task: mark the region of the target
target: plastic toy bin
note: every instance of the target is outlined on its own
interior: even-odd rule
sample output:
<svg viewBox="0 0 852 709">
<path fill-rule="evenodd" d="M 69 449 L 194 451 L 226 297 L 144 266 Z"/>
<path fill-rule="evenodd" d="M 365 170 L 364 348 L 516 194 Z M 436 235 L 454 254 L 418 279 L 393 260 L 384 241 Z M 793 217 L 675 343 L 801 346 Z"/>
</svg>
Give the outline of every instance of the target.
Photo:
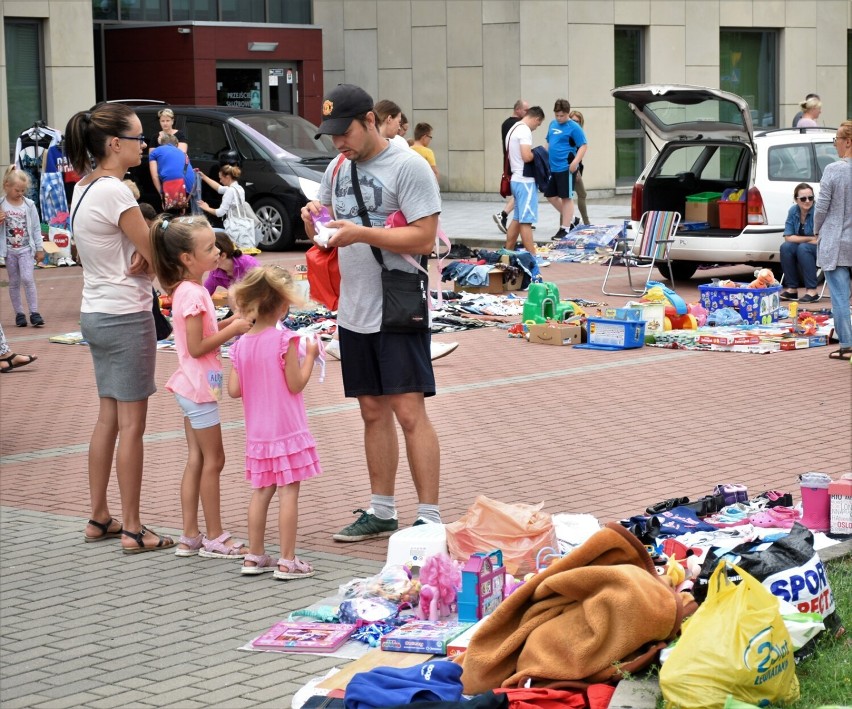
<svg viewBox="0 0 852 709">
<path fill-rule="evenodd" d="M 746 225 L 746 202 L 720 201 L 718 210 L 719 216 L 719 227 L 725 229 L 743 229 Z"/>
<path fill-rule="evenodd" d="M 686 196 L 686 201 L 684 215 L 684 222 L 688 224 L 691 223 L 706 223 L 713 227 L 718 227 L 719 223 L 718 201 L 722 193 L 714 192 L 704 192 Z"/>
<path fill-rule="evenodd" d="M 607 319 L 601 318 L 587 318 L 587 324 L 588 344 L 618 349 L 627 349 L 644 347 L 645 321 Z"/>
<path fill-rule="evenodd" d="M 744 283 L 742 287 L 721 287 L 709 284 L 698 286 L 702 306 L 711 312 L 727 307 L 737 310 L 745 322 L 767 324 L 772 322 L 776 319 L 780 304 L 779 294 L 781 289 L 780 285 L 771 286 L 767 288 L 747 288 Z"/>
</svg>

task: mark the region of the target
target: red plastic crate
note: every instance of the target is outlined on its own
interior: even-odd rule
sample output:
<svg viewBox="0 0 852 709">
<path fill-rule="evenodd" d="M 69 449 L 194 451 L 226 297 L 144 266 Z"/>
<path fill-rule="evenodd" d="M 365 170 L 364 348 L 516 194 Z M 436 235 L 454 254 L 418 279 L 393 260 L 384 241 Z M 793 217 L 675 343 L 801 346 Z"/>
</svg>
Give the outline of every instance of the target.
<svg viewBox="0 0 852 709">
<path fill-rule="evenodd" d="M 719 201 L 719 227 L 725 229 L 743 229 L 746 224 L 746 202 Z"/>
</svg>

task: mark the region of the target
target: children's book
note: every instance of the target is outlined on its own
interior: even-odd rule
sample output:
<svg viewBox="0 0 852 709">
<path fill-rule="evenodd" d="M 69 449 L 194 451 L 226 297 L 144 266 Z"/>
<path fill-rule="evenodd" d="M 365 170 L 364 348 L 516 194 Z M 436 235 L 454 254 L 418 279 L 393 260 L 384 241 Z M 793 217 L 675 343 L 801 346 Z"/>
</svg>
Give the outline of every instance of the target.
<svg viewBox="0 0 852 709">
<path fill-rule="evenodd" d="M 353 624 L 338 624 L 319 622 L 298 622 L 285 620 L 276 624 L 253 641 L 251 646 L 259 648 L 272 648 L 294 652 L 333 652 L 349 639 L 357 627 Z"/>
<path fill-rule="evenodd" d="M 381 642 L 381 650 L 388 651 L 438 654 L 447 654 L 447 644 L 474 624 L 466 622 L 417 620 L 412 620 L 382 637 Z"/>
</svg>

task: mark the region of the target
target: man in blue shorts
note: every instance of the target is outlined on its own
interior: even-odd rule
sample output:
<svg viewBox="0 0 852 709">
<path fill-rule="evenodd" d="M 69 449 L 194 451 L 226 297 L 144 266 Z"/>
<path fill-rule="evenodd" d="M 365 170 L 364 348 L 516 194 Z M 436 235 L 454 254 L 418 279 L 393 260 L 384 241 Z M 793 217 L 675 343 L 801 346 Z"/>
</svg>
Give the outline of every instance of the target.
<svg viewBox="0 0 852 709">
<path fill-rule="evenodd" d="M 399 528 L 395 503 L 395 482 L 399 459 L 396 421 L 400 425 L 419 504 L 415 524 L 440 523 L 439 498 L 440 449 L 437 435 L 425 409 L 425 397 L 435 395 L 435 382 L 430 356 L 430 332 L 393 333 L 381 331 L 382 315 L 381 269 L 371 247 L 379 249 L 387 268 L 413 272 L 417 269 L 404 255 L 428 255 L 434 247 L 441 204 L 438 185 L 427 162 L 414 151 L 394 148 L 378 133 L 372 98 L 360 87 L 342 83 L 329 92 L 322 104 L 323 119 L 318 134 L 328 134 L 345 161 L 333 160 L 324 174 L 318 200 L 309 203 L 300 212 L 308 235 L 314 237 L 313 217 L 325 206 L 336 219 L 328 224 L 337 230 L 327 244 L 338 249 L 341 284 L 337 321 L 345 396 L 357 398 L 365 428 L 365 449 L 371 489 L 370 509 L 357 509 L 358 519 L 333 536 L 337 542 L 354 542 L 377 537 L 387 537 Z M 357 165 L 357 178 L 371 227 L 364 226 L 353 190 L 352 164 Z M 388 215 L 400 210 L 408 225 L 390 229 L 384 227 Z"/>
<path fill-rule="evenodd" d="M 570 103 L 564 99 L 557 99 L 554 106 L 555 118 L 549 126 L 547 136 L 551 178 L 545 193 L 547 199 L 561 215 L 561 226 L 552 238 L 556 240 L 561 239 L 571 230 L 574 216 L 573 189 L 573 176 L 582 161 L 587 149 L 587 140 L 582 127 L 576 122 L 569 119 Z"/>
<path fill-rule="evenodd" d="M 536 223 L 538 214 L 538 193 L 533 170 L 532 131 L 540 126 L 544 118 L 543 110 L 537 105 L 529 108 L 525 116 L 508 130 L 505 141 L 511 173 L 511 188 L 515 202 L 513 220 L 509 225 L 507 232 L 506 249 L 515 250 L 519 233 L 524 247 L 531 255 L 536 255 L 536 248 L 533 240 L 532 225 Z"/>
</svg>

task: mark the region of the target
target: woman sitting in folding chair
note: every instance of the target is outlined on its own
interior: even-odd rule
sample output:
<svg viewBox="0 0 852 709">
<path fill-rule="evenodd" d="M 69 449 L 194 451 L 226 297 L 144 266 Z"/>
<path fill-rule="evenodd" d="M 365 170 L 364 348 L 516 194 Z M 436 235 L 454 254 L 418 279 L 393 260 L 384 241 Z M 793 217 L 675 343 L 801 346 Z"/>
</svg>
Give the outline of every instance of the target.
<svg viewBox="0 0 852 709">
<path fill-rule="evenodd" d="M 814 192 L 811 186 L 806 183 L 799 183 L 794 190 L 794 204 L 788 212 L 784 233 L 784 242 L 780 248 L 780 259 L 783 272 L 783 289 L 779 297 L 783 300 L 805 303 L 817 302 L 820 298 L 817 292 L 818 281 L 816 260 L 817 250 L 813 213 L 814 199 Z M 807 293 L 800 298 L 798 293 L 800 274 Z"/>
</svg>

